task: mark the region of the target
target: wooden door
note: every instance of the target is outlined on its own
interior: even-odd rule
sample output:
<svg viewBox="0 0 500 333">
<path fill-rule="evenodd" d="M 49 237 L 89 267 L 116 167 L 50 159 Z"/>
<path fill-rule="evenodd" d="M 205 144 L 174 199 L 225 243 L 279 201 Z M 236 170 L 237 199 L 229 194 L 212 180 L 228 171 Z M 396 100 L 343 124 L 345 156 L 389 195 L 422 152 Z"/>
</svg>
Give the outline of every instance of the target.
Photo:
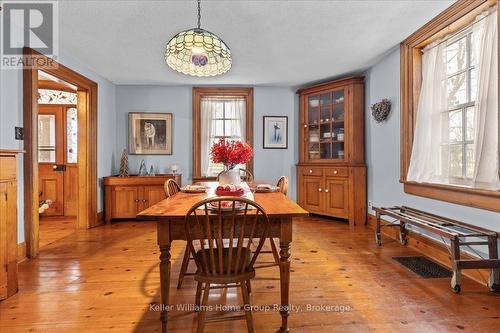
<svg viewBox="0 0 500 333">
<path fill-rule="evenodd" d="M 135 218 L 141 207 L 142 209 L 142 199 L 140 195 L 142 191 L 142 187 L 134 186 L 115 186 L 112 191 L 112 214 L 111 218 Z"/>
<path fill-rule="evenodd" d="M 334 178 L 328 178 L 327 176 L 325 183 L 325 198 L 324 209 L 327 214 L 336 216 L 342 218 L 348 218 L 349 207 L 348 202 L 349 195 L 348 197 L 349 186 L 348 179 Z"/>
<path fill-rule="evenodd" d="M 59 105 L 40 105 L 39 116 L 39 168 L 40 200 L 52 200 L 53 204 L 41 215 L 48 216 L 76 216 L 78 203 L 77 140 L 78 131 L 77 112 L 75 106 Z"/>
<path fill-rule="evenodd" d="M 144 186 L 143 188 L 143 192 L 142 196 L 143 202 L 142 210 L 146 209 L 164 199 L 166 199 L 166 195 L 163 186 Z"/>
<path fill-rule="evenodd" d="M 7 188 L 6 183 L 0 183 L 0 300 L 7 298 L 7 234 Z"/>
<path fill-rule="evenodd" d="M 303 208 L 310 211 L 321 212 L 322 202 L 323 191 L 322 184 L 322 177 L 314 176 L 303 176 L 302 187 L 302 204 Z"/>
<path fill-rule="evenodd" d="M 38 120 L 38 148 L 39 170 L 39 191 L 40 201 L 45 200 L 51 200 L 53 204 L 41 215 L 46 216 L 60 216 L 64 215 L 64 172 L 56 170 L 56 168 L 64 168 L 64 129 L 63 110 L 62 106 L 56 105 L 40 105 Z"/>
</svg>

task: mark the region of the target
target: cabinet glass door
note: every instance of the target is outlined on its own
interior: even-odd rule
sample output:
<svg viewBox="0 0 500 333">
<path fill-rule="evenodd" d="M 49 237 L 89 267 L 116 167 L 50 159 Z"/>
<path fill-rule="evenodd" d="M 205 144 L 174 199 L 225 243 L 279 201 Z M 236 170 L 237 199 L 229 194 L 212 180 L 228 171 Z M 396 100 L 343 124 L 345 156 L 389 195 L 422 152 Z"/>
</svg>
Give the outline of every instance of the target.
<svg viewBox="0 0 500 333">
<path fill-rule="evenodd" d="M 342 89 L 337 91 L 327 92 L 317 95 L 309 96 L 307 101 L 306 128 L 307 156 L 309 160 L 322 159 L 335 159 L 344 160 L 344 119 L 345 115 L 344 102 L 344 90 Z"/>
<path fill-rule="evenodd" d="M 333 101 L 332 99 L 332 158 L 335 159 L 343 160 L 345 156 L 344 146 L 344 141 L 346 136 L 345 129 L 345 114 L 344 93 L 343 89 L 332 92 Z"/>
</svg>

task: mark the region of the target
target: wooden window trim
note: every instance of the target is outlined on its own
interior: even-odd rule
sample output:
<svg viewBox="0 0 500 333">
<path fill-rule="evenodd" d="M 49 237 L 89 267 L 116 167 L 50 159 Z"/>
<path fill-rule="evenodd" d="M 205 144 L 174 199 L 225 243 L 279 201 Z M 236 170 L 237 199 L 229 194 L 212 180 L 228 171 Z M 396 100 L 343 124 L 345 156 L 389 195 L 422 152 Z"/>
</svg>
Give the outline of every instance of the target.
<svg viewBox="0 0 500 333">
<path fill-rule="evenodd" d="M 250 144 L 253 148 L 253 88 L 233 87 L 229 88 L 221 87 L 193 87 L 192 94 L 193 124 L 193 182 L 199 181 L 214 180 L 214 177 L 202 177 L 201 170 L 201 163 L 200 159 L 201 151 L 201 111 L 200 107 L 202 98 L 210 96 L 222 96 L 241 97 L 245 98 L 246 104 L 246 142 Z M 248 163 L 247 169 L 253 174 L 253 169 L 254 157 Z"/>
<path fill-rule="evenodd" d="M 422 49 L 427 45 L 444 36 L 459 31 L 472 22 L 478 14 L 492 6 L 497 6 L 497 16 L 500 12 L 498 0 L 459 0 L 422 27 L 401 43 L 400 48 L 401 64 L 400 62 L 401 116 L 400 131 L 401 149 L 400 182 L 404 184 L 404 192 L 410 194 L 458 204 L 500 212 L 500 192 L 450 185 L 411 182 L 406 180 L 411 156 L 416 118 L 421 82 Z M 499 79 L 500 77 L 500 65 L 499 67 Z"/>
</svg>

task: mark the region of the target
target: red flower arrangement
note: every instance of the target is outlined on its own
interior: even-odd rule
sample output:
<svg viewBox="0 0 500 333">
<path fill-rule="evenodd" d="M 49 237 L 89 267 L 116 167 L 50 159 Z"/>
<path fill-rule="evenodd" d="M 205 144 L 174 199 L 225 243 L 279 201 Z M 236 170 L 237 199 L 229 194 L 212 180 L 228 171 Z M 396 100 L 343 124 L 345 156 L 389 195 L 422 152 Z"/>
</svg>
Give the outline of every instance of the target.
<svg viewBox="0 0 500 333">
<path fill-rule="evenodd" d="M 248 162 L 253 155 L 253 151 L 252 147 L 248 144 L 244 142 L 236 141 L 227 141 L 223 138 L 220 138 L 218 142 L 214 144 L 211 148 L 211 158 L 212 162 L 217 163 L 222 163 L 228 170 L 233 169 L 236 165 L 240 164 L 244 164 Z"/>
</svg>

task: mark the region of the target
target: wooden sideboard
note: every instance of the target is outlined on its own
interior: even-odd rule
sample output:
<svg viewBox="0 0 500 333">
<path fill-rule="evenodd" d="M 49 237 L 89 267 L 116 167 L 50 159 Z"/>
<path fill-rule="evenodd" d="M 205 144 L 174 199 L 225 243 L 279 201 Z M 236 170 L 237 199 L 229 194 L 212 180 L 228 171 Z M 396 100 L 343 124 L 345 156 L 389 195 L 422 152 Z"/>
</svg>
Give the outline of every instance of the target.
<svg viewBox="0 0 500 333">
<path fill-rule="evenodd" d="M 105 199 L 105 222 L 108 223 L 113 219 L 134 219 L 138 213 L 166 198 L 164 190 L 164 183 L 169 179 L 173 179 L 181 186 L 181 174 L 171 175 L 166 174 L 154 176 L 140 176 L 118 177 L 119 176 L 104 177 Z"/>
<path fill-rule="evenodd" d="M 17 164 L 17 155 L 21 152 L 12 150 L 0 150 L 0 300 L 7 298 L 18 292 L 17 265 L 17 253 L 18 249 L 17 234 L 17 225 L 18 221 L 17 214 Z"/>
<path fill-rule="evenodd" d="M 351 226 L 357 224 L 361 225 L 366 223 L 367 214 L 366 205 L 366 167 L 364 163 L 364 77 L 350 77 L 305 88 L 299 90 L 300 100 L 300 107 L 299 140 L 300 146 L 297 176 L 298 202 L 305 209 L 312 213 L 341 218 L 348 219 Z"/>
</svg>

